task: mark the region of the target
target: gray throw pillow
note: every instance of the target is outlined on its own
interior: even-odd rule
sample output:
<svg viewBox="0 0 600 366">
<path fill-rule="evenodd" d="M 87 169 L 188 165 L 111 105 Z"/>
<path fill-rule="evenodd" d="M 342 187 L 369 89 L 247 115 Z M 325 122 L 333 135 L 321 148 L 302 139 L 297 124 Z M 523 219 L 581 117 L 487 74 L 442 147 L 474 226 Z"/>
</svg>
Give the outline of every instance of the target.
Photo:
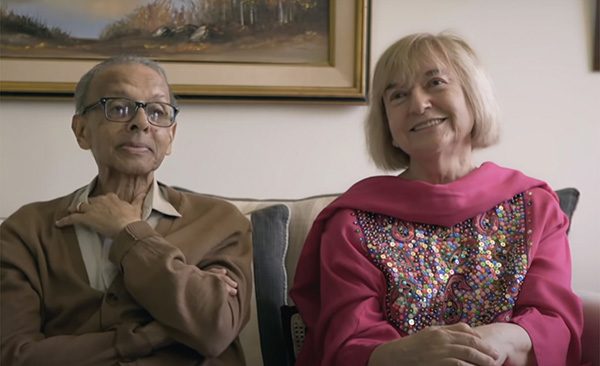
<svg viewBox="0 0 600 366">
<path fill-rule="evenodd" d="M 288 365 L 288 361 L 281 317 L 279 316 L 281 307 L 287 305 L 287 279 L 285 267 L 285 258 L 288 246 L 288 233 L 290 213 L 289 208 L 281 203 L 251 212 L 254 268 L 255 291 L 262 353 L 264 366 L 283 366 Z"/>
<path fill-rule="evenodd" d="M 569 219 L 569 227 L 567 232 L 570 230 L 572 217 L 578 203 L 580 192 L 575 188 L 564 188 L 555 191 L 559 198 L 560 207 Z"/>
</svg>

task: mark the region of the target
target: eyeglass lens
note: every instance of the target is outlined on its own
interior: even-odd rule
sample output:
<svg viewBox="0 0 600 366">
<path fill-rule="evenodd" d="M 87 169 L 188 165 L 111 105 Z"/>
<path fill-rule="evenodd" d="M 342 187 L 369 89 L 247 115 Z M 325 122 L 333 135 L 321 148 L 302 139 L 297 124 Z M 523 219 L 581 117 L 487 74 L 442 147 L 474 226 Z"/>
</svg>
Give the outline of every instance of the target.
<svg viewBox="0 0 600 366">
<path fill-rule="evenodd" d="M 106 117 L 110 120 L 121 122 L 126 122 L 132 120 L 140 106 L 144 109 L 150 123 L 165 126 L 171 125 L 174 119 L 175 109 L 168 104 L 159 102 L 149 102 L 144 105 L 129 99 L 119 98 L 117 99 L 106 99 L 105 109 Z"/>
</svg>

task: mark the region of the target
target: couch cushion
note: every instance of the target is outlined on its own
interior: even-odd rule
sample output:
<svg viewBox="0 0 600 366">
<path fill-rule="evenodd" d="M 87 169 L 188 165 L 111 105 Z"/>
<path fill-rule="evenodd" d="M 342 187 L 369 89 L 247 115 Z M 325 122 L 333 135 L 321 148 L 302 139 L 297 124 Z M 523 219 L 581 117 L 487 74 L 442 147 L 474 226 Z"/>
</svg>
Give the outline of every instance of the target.
<svg viewBox="0 0 600 366">
<path fill-rule="evenodd" d="M 288 245 L 288 229 L 290 213 L 289 208 L 281 203 L 251 212 L 254 267 L 254 278 L 257 312 L 263 363 L 265 366 L 269 365 L 278 366 L 286 364 L 286 356 L 281 318 L 278 316 L 281 306 L 287 303 L 287 277 L 284 263 Z"/>
<path fill-rule="evenodd" d="M 246 365 L 283 366 L 288 365 L 283 333 L 283 326 L 279 315 L 280 307 L 287 303 L 287 278 L 285 264 L 285 258 L 288 248 L 290 212 L 288 207 L 273 200 L 234 199 L 222 197 L 217 197 L 228 201 L 233 204 L 250 219 L 252 226 L 253 258 L 253 281 L 254 289 L 251 302 L 251 318 L 240 334 L 240 339 L 245 355 Z"/>
<path fill-rule="evenodd" d="M 559 198 L 560 206 L 564 213 L 568 216 L 569 220 L 569 227 L 567 232 L 570 230 L 572 217 L 575 210 L 577 206 L 580 194 L 576 188 L 563 188 L 555 191 Z"/>
<path fill-rule="evenodd" d="M 300 253 L 308 232 L 311 227 L 313 222 L 318 214 L 339 195 L 335 194 L 327 195 L 316 196 L 295 200 L 280 201 L 289 207 L 291 216 L 289 228 L 289 241 L 288 252 L 285 261 L 288 279 L 288 289 L 293 282 L 297 264 Z M 288 303 L 294 302 L 288 296 Z"/>
</svg>

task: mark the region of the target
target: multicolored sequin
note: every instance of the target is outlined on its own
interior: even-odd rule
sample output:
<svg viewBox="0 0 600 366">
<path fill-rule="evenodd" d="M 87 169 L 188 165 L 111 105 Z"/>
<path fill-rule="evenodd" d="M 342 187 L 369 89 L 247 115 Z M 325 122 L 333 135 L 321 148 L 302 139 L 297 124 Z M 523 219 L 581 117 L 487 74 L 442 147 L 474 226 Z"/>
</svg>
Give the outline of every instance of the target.
<svg viewBox="0 0 600 366">
<path fill-rule="evenodd" d="M 520 194 L 475 217 L 450 227 L 407 222 L 391 217 L 363 211 L 355 210 L 357 230 L 371 260 L 385 275 L 387 284 L 386 305 L 386 317 L 403 334 L 412 334 L 427 326 L 465 322 L 473 326 L 488 324 L 498 319 L 509 320 L 527 270 L 531 231 L 527 230 L 527 208 L 531 203 L 525 194 Z"/>
</svg>

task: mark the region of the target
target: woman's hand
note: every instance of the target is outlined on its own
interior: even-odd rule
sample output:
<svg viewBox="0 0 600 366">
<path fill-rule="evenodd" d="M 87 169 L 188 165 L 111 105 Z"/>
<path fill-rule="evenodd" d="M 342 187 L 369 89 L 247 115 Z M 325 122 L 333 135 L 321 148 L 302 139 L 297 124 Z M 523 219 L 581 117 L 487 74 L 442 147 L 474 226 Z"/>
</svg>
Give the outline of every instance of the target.
<svg viewBox="0 0 600 366">
<path fill-rule="evenodd" d="M 489 366 L 500 365 L 502 361 L 498 352 L 470 326 L 464 323 L 458 323 L 452 325 L 427 327 L 419 332 L 379 346 L 372 353 L 369 362 L 369 366 L 430 365 L 470 365 Z"/>
<path fill-rule="evenodd" d="M 105 237 L 113 238 L 130 223 L 141 220 L 141 215 L 142 205 L 145 197 L 145 193 L 140 194 L 134 198 L 133 202 L 129 203 L 120 199 L 117 195 L 113 193 L 89 198 L 88 203 L 80 203 L 69 208 L 69 214 L 56 222 L 57 227 L 62 227 L 77 224 L 86 226 Z"/>
<path fill-rule="evenodd" d="M 518 325 L 511 323 L 494 323 L 486 325 L 480 326 L 473 328 L 481 337 L 484 340 L 496 349 L 499 353 L 503 364 L 513 366 L 535 365 L 534 356 L 532 349 L 532 343 L 526 331 Z"/>
</svg>

